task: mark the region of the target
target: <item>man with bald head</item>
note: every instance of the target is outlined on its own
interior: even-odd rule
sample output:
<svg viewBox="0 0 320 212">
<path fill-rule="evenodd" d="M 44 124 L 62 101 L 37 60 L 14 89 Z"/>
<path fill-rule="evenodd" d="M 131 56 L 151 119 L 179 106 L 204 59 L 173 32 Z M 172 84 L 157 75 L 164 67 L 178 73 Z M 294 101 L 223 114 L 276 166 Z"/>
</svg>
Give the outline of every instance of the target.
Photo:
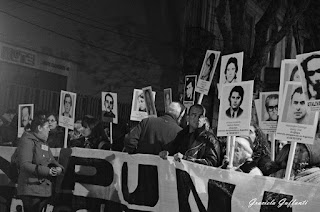
<svg viewBox="0 0 320 212">
<path fill-rule="evenodd" d="M 169 105 L 167 113 L 163 116 L 159 117 L 151 117 L 143 119 L 139 124 L 130 131 L 124 142 L 125 150 L 129 153 L 136 153 L 153 154 L 158 155 L 160 151 L 162 151 L 164 145 L 174 140 L 177 135 L 181 130 L 180 123 L 185 114 L 185 107 L 181 103 L 177 102 L 173 102 Z"/>
</svg>

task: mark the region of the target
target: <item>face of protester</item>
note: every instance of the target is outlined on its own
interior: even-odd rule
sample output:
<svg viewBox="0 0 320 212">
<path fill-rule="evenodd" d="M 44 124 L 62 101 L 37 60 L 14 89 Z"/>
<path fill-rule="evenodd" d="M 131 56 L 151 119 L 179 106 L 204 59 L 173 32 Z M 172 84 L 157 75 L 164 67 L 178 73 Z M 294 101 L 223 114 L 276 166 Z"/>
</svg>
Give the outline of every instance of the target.
<svg viewBox="0 0 320 212">
<path fill-rule="evenodd" d="M 298 121 L 302 119 L 306 116 L 307 112 L 307 107 L 305 103 L 305 96 L 302 94 L 296 92 L 293 96 L 291 102 L 291 103 L 293 110 L 293 114 L 294 118 Z"/>
<path fill-rule="evenodd" d="M 234 63 L 230 63 L 230 65 L 229 63 L 226 69 L 226 79 L 228 83 L 230 83 L 234 80 L 236 73 L 236 67 Z"/>
<path fill-rule="evenodd" d="M 112 111 L 114 102 L 113 101 L 113 100 L 110 96 L 106 96 L 105 100 L 104 104 L 105 102 L 106 111 L 108 112 Z"/>
<path fill-rule="evenodd" d="M 29 123 L 30 119 L 29 109 L 26 107 L 22 109 L 22 115 L 21 113 L 22 119 L 22 124 L 24 127 Z"/>
<path fill-rule="evenodd" d="M 268 104 L 267 111 L 269 115 L 269 118 L 273 121 L 277 121 L 278 119 L 278 99 L 270 99 Z"/>
<path fill-rule="evenodd" d="M 247 158 L 245 149 L 242 147 L 241 143 L 237 142 L 235 142 L 234 154 L 233 165 L 234 167 L 238 167 L 239 166 L 245 162 Z"/>
<path fill-rule="evenodd" d="M 140 97 L 138 97 L 138 99 L 139 111 L 145 111 L 146 109 L 145 101 L 144 98 Z"/>
<path fill-rule="evenodd" d="M 232 92 L 230 99 L 232 109 L 237 110 L 239 108 L 241 100 L 241 97 L 238 92 L 234 91 L 235 92 Z"/>
<path fill-rule="evenodd" d="M 187 91 L 186 89 L 187 96 L 188 98 L 192 98 L 193 94 L 193 87 L 191 81 L 187 86 Z"/>
<path fill-rule="evenodd" d="M 56 129 L 57 125 L 57 121 L 53 115 L 50 115 L 47 120 L 48 120 L 49 125 L 49 129 L 51 130 Z"/>
<path fill-rule="evenodd" d="M 39 126 L 38 129 L 39 130 L 38 134 L 42 139 L 46 141 L 48 138 L 50 129 L 49 128 L 49 124 L 47 121 L 43 126 Z"/>
<path fill-rule="evenodd" d="M 87 127 L 82 127 L 80 133 L 81 131 L 81 133 L 84 137 L 88 137 L 91 133 L 92 131 L 89 126 L 85 126 Z"/>
<path fill-rule="evenodd" d="M 66 97 L 64 102 L 65 112 L 68 113 L 70 112 L 71 108 L 71 101 L 72 101 L 70 97 Z"/>
<path fill-rule="evenodd" d="M 320 92 L 320 73 L 318 73 L 320 68 L 320 58 L 315 58 L 311 60 L 310 60 L 307 65 L 308 71 L 307 69 L 307 74 L 309 78 L 310 79 L 315 91 Z"/>
<path fill-rule="evenodd" d="M 200 123 L 201 124 L 199 119 L 202 117 L 203 117 L 203 110 L 199 108 L 193 107 L 192 107 L 189 112 L 188 118 L 189 124 L 189 128 L 192 130 L 194 130 L 200 127 Z"/>
</svg>

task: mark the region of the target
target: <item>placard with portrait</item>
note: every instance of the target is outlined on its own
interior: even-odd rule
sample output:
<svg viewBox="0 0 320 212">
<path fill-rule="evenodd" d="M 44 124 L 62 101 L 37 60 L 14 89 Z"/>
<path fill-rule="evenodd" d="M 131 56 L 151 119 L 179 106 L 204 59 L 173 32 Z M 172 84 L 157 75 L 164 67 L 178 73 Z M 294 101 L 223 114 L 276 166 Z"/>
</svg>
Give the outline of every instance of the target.
<svg viewBox="0 0 320 212">
<path fill-rule="evenodd" d="M 61 90 L 60 100 L 59 119 L 59 126 L 60 126 L 73 130 L 74 128 L 75 117 L 76 99 L 76 93 Z"/>
<path fill-rule="evenodd" d="M 118 114 L 117 93 L 107 92 L 102 92 L 101 101 L 102 99 L 102 121 L 107 122 L 111 122 L 115 124 L 118 124 Z"/>
</svg>

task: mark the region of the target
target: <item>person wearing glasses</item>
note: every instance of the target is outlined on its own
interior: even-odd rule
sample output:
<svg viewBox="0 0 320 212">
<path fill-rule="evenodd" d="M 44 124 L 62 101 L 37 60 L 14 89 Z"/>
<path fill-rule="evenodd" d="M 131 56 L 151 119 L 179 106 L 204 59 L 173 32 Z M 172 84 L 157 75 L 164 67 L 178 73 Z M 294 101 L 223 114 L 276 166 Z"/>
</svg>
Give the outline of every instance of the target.
<svg viewBox="0 0 320 212">
<path fill-rule="evenodd" d="M 270 94 L 272 95 L 268 95 L 265 101 L 265 107 L 268 115 L 268 119 L 267 117 L 266 121 L 277 121 L 278 119 L 278 94 Z"/>
<path fill-rule="evenodd" d="M 308 96 L 310 100 L 315 100 L 320 99 L 320 55 L 314 54 L 306 58 L 301 62 L 301 66 L 303 70 L 305 75 L 306 83 L 308 91 Z"/>
<path fill-rule="evenodd" d="M 72 103 L 72 98 L 70 94 L 68 93 L 66 93 L 64 97 L 64 113 L 63 111 L 62 115 L 67 117 L 72 118 L 72 115 L 69 113 L 71 113 Z"/>
<path fill-rule="evenodd" d="M 105 105 L 106 111 L 104 114 L 104 117 L 110 118 L 114 119 L 112 118 L 115 118 L 115 115 L 112 110 L 113 110 L 114 103 L 114 99 L 112 95 L 109 93 L 108 92 L 105 96 L 104 107 Z"/>
<path fill-rule="evenodd" d="M 287 115 L 288 119 L 287 122 L 292 123 L 304 124 L 311 125 L 313 124 L 313 120 L 312 116 L 309 115 L 309 110 L 305 101 L 305 97 L 302 90 L 302 86 L 298 87 L 292 92 L 290 103 L 290 108 L 288 113 Z"/>
<path fill-rule="evenodd" d="M 63 148 L 64 144 L 64 133 L 63 129 L 59 126 L 58 125 L 58 115 L 54 113 L 50 113 L 46 116 L 48 117 L 47 120 L 49 124 L 49 128 L 50 130 L 47 142 L 49 147 L 52 148 Z"/>
</svg>

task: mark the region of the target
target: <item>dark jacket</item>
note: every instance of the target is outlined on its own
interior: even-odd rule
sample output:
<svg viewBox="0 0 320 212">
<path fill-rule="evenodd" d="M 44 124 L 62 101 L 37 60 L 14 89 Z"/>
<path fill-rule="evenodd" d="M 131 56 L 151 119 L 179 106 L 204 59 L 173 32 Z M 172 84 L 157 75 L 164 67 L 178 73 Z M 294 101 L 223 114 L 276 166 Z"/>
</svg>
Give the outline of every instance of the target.
<svg viewBox="0 0 320 212">
<path fill-rule="evenodd" d="M 235 118 L 237 118 L 241 116 L 243 112 L 243 109 L 239 107 L 238 109 L 237 116 L 238 117 L 232 117 Z M 226 111 L 226 115 L 230 118 L 232 118 L 231 116 L 231 108 L 230 108 Z"/>
<path fill-rule="evenodd" d="M 170 115 L 166 113 L 166 115 L 159 117 L 152 117 L 144 119 L 135 127 L 131 131 L 128 135 L 124 142 L 125 150 L 129 153 L 137 153 L 152 154 L 157 155 L 163 150 L 163 146 L 169 143 L 174 140 L 178 133 L 182 128 L 178 124 L 176 120 Z"/>
<path fill-rule="evenodd" d="M 45 142 L 36 137 L 33 133 L 24 132 L 19 142 L 17 149 L 17 154 L 19 169 L 20 171 L 18 179 L 18 186 L 17 191 L 18 195 L 26 195 L 44 197 L 48 197 L 52 195 L 51 181 L 52 177 L 49 174 L 50 167 L 49 169 L 48 165 L 52 163 L 63 168 L 54 158 L 50 149 Z"/>
<path fill-rule="evenodd" d="M 184 155 L 184 159 L 198 163 L 211 166 L 217 167 L 221 165 L 222 160 L 220 146 L 220 142 L 216 136 L 210 131 L 203 130 L 203 128 L 199 129 L 192 133 L 189 133 L 189 126 L 185 127 L 177 136 L 175 140 L 171 143 L 165 146 L 165 150 L 169 151 L 169 155 L 173 155 L 179 152 Z"/>
<path fill-rule="evenodd" d="M 49 147 L 52 148 L 63 148 L 64 146 L 64 132 L 62 128 L 58 126 L 55 129 L 51 130 L 50 129 L 49 136 L 47 142 Z"/>
</svg>

